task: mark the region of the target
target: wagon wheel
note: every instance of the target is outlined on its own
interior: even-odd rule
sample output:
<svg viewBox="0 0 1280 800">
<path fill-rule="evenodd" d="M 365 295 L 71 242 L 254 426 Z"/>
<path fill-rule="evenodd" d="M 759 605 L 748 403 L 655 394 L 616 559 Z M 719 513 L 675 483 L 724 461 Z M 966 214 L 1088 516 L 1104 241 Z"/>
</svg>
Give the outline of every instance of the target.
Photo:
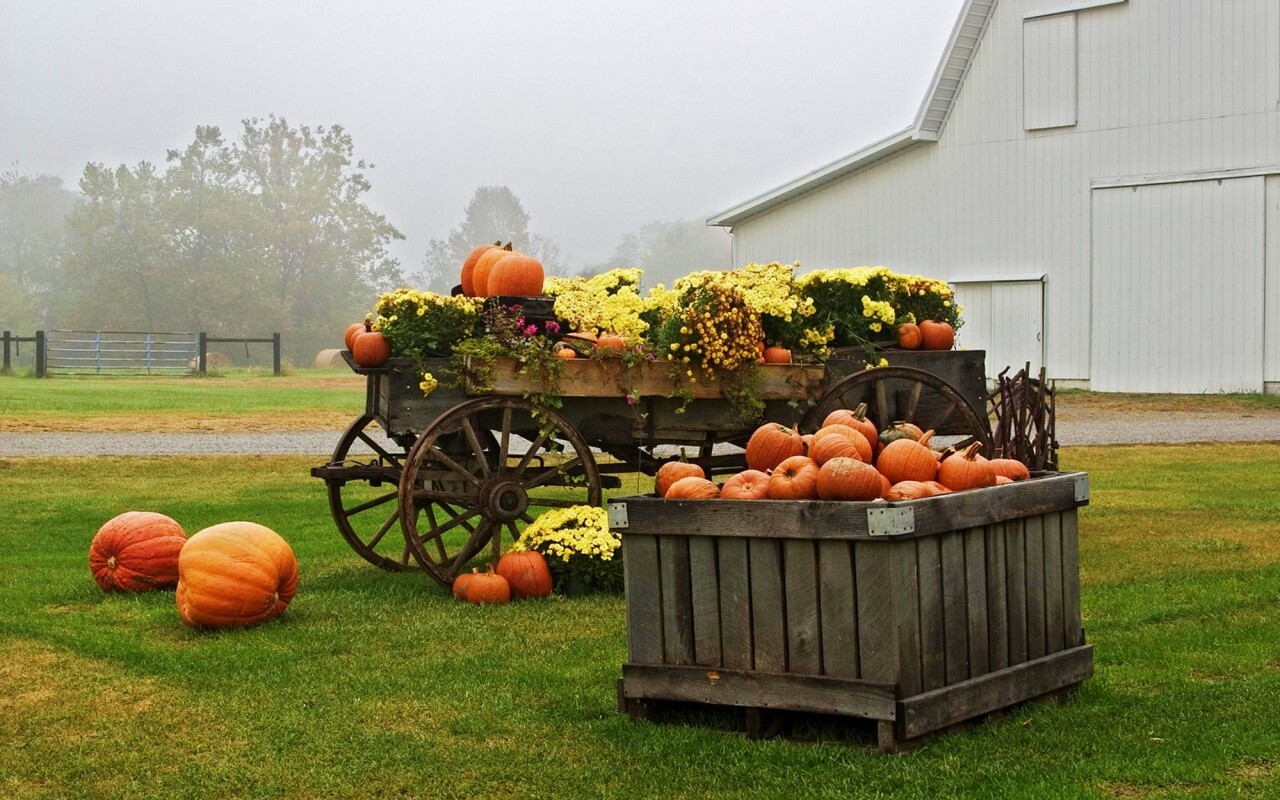
<svg viewBox="0 0 1280 800">
<path fill-rule="evenodd" d="M 342 536 L 361 557 L 378 567 L 391 571 L 403 571 L 412 568 L 409 551 L 401 537 L 387 534 L 398 521 L 397 488 L 405 455 L 404 448 L 390 440 L 372 434 L 369 429 L 374 420 L 369 414 L 356 419 L 340 439 L 333 453 L 331 464 L 350 468 L 350 472 L 358 476 L 350 479 L 326 481 L 332 515 Z M 358 442 L 372 450 L 372 458 L 349 456 Z"/>
<path fill-rule="evenodd" d="M 991 430 L 985 414 L 976 409 L 950 384 L 930 372 L 908 367 L 888 366 L 859 371 L 834 383 L 805 415 L 801 424 L 808 430 L 818 427 L 829 413 L 842 408 L 853 409 L 864 402 L 867 407 L 867 415 L 881 431 L 896 421 L 912 422 L 924 430 L 932 429 L 940 432 L 939 440 L 958 439 L 949 443 L 959 448 L 976 441 L 982 443 L 984 453 L 991 454 Z"/>
<path fill-rule="evenodd" d="M 399 517 L 409 552 L 431 576 L 446 587 L 489 545 L 494 562 L 501 553 L 504 533 L 513 541 L 519 537 L 522 523 L 528 524 L 546 509 L 601 504 L 601 481 L 596 461 L 584 437 L 560 414 L 517 398 L 488 397 L 466 401 L 437 418 L 423 432 L 408 453 L 399 486 Z M 449 441 L 467 441 L 471 457 L 464 460 L 450 453 Z"/>
</svg>

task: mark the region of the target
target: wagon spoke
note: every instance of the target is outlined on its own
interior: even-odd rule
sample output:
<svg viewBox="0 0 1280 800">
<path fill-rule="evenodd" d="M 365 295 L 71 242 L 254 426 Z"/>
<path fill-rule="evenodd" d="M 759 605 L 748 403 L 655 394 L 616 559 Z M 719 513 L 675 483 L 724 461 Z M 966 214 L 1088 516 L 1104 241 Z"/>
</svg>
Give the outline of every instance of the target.
<svg viewBox="0 0 1280 800">
<path fill-rule="evenodd" d="M 393 525 L 399 517 L 399 509 L 397 508 L 380 527 L 374 537 L 371 538 L 367 545 L 370 550 L 373 550 Z"/>
<path fill-rule="evenodd" d="M 491 473 L 485 454 L 469 418 L 462 419 L 462 426 L 466 436 L 475 455 L 479 462 L 481 471 L 485 478 L 490 477 Z"/>
<path fill-rule="evenodd" d="M 936 431 L 945 421 L 951 417 L 955 410 L 955 404 L 948 404 L 939 416 L 928 427 L 928 429 Z"/>
<path fill-rule="evenodd" d="M 877 417 L 880 430 L 885 430 L 891 421 L 888 417 L 889 404 L 888 406 L 887 390 L 883 379 L 875 379 L 874 383 Z"/>
<path fill-rule="evenodd" d="M 499 458 L 498 463 L 500 472 L 505 472 L 507 460 L 509 452 L 512 417 L 512 408 L 508 405 L 503 408 Z"/>
<path fill-rule="evenodd" d="M 477 477 L 460 465 L 438 447 L 433 444 L 428 448 L 433 457 L 443 463 L 452 471 L 458 474 L 478 487 L 481 482 Z"/>
<path fill-rule="evenodd" d="M 390 492 L 353 507 L 343 509 L 344 513 L 349 517 L 354 516 L 377 506 L 385 503 L 397 496 L 397 492 Z"/>
<path fill-rule="evenodd" d="M 479 495 L 471 494 L 465 494 L 434 489 L 419 489 L 412 492 L 412 497 L 416 504 L 423 505 L 449 503 L 453 503 L 464 506 L 474 504 L 477 500 Z"/>
<path fill-rule="evenodd" d="M 398 467 L 401 463 L 400 458 L 387 451 L 371 437 L 362 430 L 357 435 L 363 442 L 382 457 L 390 461 Z"/>
<path fill-rule="evenodd" d="M 924 386 L 922 382 L 915 382 L 913 385 L 907 408 L 902 418 L 907 421 L 913 421 Z"/>
<path fill-rule="evenodd" d="M 550 468 L 545 470 L 536 477 L 523 484 L 526 490 L 532 489 L 547 483 L 557 476 L 568 473 L 582 465 L 583 461 L 580 456 L 572 459 L 557 467 Z"/>
<path fill-rule="evenodd" d="M 518 476 L 523 475 L 528 465 L 539 450 L 547 438 L 547 431 L 543 430 L 538 435 L 515 468 L 514 473 Z"/>
<path fill-rule="evenodd" d="M 489 520 L 484 520 L 481 524 L 472 534 L 466 543 L 455 556 L 451 562 L 449 572 L 455 576 L 469 560 L 482 550 L 492 533 L 491 529 L 493 525 Z"/>
</svg>

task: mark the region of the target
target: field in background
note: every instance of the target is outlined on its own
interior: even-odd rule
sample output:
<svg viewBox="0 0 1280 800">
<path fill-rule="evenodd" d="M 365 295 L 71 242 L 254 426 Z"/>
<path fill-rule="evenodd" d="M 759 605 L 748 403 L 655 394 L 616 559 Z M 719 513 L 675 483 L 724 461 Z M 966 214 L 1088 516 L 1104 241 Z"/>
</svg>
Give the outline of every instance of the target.
<svg viewBox="0 0 1280 800">
<path fill-rule="evenodd" d="M 1032 705 L 899 758 L 870 755 L 857 727 L 820 725 L 803 728 L 804 741 L 747 742 L 734 715 L 698 714 L 666 727 L 631 723 L 614 711 L 614 682 L 625 655 L 623 601 L 612 596 L 475 609 L 457 604 L 420 574 L 383 574 L 351 554 L 332 527 L 320 483 L 306 476 L 309 458 L 156 458 L 0 459 L 0 755 L 0 795 L 9 798 L 82 796 L 134 798 L 415 796 L 824 797 L 1280 797 L 1280 733 L 1273 702 L 1280 693 L 1280 483 L 1280 444 L 1188 447 L 1101 447 L 1064 450 L 1064 468 L 1090 471 L 1093 501 L 1081 518 L 1084 626 L 1097 654 L 1097 676 L 1064 706 Z M 256 629 L 213 634 L 190 631 L 178 620 L 171 595 L 103 596 L 89 578 L 84 553 L 100 522 L 126 508 L 151 508 L 172 514 L 192 531 L 225 519 L 254 519 L 277 529 L 293 543 L 302 569 L 300 595 L 282 620 Z"/>
</svg>

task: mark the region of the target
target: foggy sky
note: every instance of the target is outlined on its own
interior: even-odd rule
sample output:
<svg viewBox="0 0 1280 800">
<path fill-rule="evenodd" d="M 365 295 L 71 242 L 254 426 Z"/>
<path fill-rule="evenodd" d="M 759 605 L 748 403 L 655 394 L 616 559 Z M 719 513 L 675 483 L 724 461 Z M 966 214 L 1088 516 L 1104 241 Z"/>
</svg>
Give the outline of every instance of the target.
<svg viewBox="0 0 1280 800">
<path fill-rule="evenodd" d="M 433 2 L 197 0 L 0 0 L 0 168 L 57 174 L 73 189 L 86 162 L 163 162 L 165 150 L 190 143 L 197 124 L 217 124 L 233 139 L 243 118 L 277 113 L 295 124 L 341 124 L 353 134 L 358 155 L 376 164 L 369 201 L 409 238 L 394 250 L 410 271 L 420 265 L 428 238 L 441 237 L 460 221 L 463 207 L 477 185 L 506 184 L 522 199 L 531 216 L 531 230 L 556 240 L 572 267 L 609 257 L 621 236 L 649 221 L 707 216 L 857 149 L 911 123 L 963 0 L 893 0 L 613 2 Z"/>
</svg>

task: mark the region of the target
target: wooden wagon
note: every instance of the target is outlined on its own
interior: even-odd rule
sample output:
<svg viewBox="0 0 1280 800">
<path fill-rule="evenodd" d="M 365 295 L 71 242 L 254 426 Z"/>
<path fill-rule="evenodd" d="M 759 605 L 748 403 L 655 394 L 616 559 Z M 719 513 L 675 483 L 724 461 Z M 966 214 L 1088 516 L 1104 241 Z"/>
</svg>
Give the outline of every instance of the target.
<svg viewBox="0 0 1280 800">
<path fill-rule="evenodd" d="M 982 351 L 930 354 L 931 370 L 894 366 L 867 370 L 851 357 L 824 365 L 761 365 L 763 379 L 756 393 L 765 404 L 764 419 L 742 421 L 717 384 L 692 384 L 692 400 L 674 399 L 676 386 L 663 361 L 627 367 L 618 359 L 567 360 L 557 381 L 555 402 L 538 402 L 540 387 L 511 360 L 487 364 L 483 383 L 469 375 L 456 385 L 441 385 L 425 397 L 419 386 L 424 370 L 440 378 L 453 371 L 449 360 L 395 358 L 378 369 L 351 368 L 367 377 L 366 408 L 340 439 L 328 463 L 312 469 L 312 475 L 326 482 L 331 510 L 339 531 L 359 555 L 383 569 L 405 570 L 417 565 L 445 586 L 473 562 L 499 556 L 505 537 L 518 538 L 521 528 L 547 508 L 602 504 L 604 489 L 621 487 L 621 473 L 654 474 L 673 445 L 691 448 L 708 475 L 744 469 L 742 453 L 716 444 L 741 444 L 762 420 L 813 428 L 831 411 L 867 403 L 869 415 L 883 428 L 896 420 L 913 421 L 961 440 L 990 442 L 990 428 L 983 409 Z M 969 376 L 960 390 L 936 374 L 948 370 Z"/>
</svg>

